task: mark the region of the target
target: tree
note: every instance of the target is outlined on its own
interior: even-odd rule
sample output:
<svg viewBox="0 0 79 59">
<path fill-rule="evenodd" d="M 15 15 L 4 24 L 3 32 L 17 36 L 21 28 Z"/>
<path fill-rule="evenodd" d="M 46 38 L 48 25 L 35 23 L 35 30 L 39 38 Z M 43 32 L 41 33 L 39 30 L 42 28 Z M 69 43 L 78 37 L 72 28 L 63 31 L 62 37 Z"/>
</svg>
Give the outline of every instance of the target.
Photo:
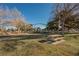
<svg viewBox="0 0 79 59">
<path fill-rule="evenodd" d="M 0 8 L 0 28 L 3 30 L 4 27 L 8 27 L 11 26 L 16 27 L 19 32 L 21 31 L 22 32 L 27 31 L 25 30 L 29 29 L 33 27 L 31 26 L 27 23 L 26 24 L 25 18 L 20 11 L 16 8 L 9 9 L 7 6 L 3 6 L 1 7 Z M 26 29 L 26 27 L 27 27 L 27 28 Z"/>
<path fill-rule="evenodd" d="M 58 30 L 58 25 L 56 20 L 52 21 L 49 21 L 47 24 L 47 25 L 46 29 L 49 30 L 54 30 L 54 31 Z"/>
<path fill-rule="evenodd" d="M 55 21 L 56 23 L 58 26 L 55 27 L 58 27 L 59 31 L 60 29 L 60 25 L 61 27 L 62 33 L 65 29 L 69 28 L 67 29 L 76 28 L 79 26 L 79 16 L 78 18 L 79 14 L 79 4 L 71 3 L 73 4 L 62 3 L 64 4 L 57 4 L 55 11 L 54 9 L 55 14 L 54 12 L 54 19 L 53 17 L 54 21 L 50 21 L 52 22 L 52 26 L 53 26 L 55 25 L 53 25 Z M 50 26 L 49 25 L 49 27 L 50 27 Z"/>
</svg>

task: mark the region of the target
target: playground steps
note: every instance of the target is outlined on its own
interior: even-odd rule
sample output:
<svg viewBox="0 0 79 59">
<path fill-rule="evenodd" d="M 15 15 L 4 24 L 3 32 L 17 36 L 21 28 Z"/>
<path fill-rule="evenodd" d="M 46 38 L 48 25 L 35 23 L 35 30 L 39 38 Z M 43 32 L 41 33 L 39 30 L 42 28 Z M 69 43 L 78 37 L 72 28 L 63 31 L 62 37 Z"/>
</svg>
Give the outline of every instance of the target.
<svg viewBox="0 0 79 59">
<path fill-rule="evenodd" d="M 61 40 L 59 41 L 58 41 L 51 43 L 55 45 L 58 44 L 62 43 L 66 40 Z"/>
<path fill-rule="evenodd" d="M 47 39 L 47 40 L 51 42 L 51 44 L 57 44 L 61 43 L 65 41 L 63 36 L 58 34 L 56 35 L 49 35 Z"/>
<path fill-rule="evenodd" d="M 63 36 L 61 35 L 57 35 L 59 34 L 55 35 L 49 35 L 47 38 L 47 40 L 42 40 L 38 42 L 49 44 L 54 44 L 54 45 L 62 43 L 65 41 Z"/>
<path fill-rule="evenodd" d="M 48 41 L 59 41 L 64 39 L 65 38 L 61 35 L 49 35 L 47 38 Z"/>
</svg>

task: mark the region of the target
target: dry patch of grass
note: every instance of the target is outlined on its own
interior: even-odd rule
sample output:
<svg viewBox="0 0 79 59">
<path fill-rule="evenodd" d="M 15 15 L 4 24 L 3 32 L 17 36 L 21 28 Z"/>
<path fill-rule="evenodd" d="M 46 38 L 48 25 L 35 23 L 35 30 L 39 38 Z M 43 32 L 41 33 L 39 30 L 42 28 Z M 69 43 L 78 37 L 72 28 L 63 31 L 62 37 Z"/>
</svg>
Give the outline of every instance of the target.
<svg viewBox="0 0 79 59">
<path fill-rule="evenodd" d="M 67 56 L 74 55 L 79 55 L 79 39 L 78 41 L 79 37 L 75 38 L 71 37 L 65 37 L 65 40 L 67 40 L 63 43 L 56 45 L 48 44 L 44 44 L 37 41 L 39 40 L 34 39 L 36 40 L 32 39 L 34 40 L 22 40 L 8 41 L 0 41 L 0 55 L 7 55 L 20 56 L 28 56 L 29 55 L 38 56 L 42 55 L 40 56 L 53 56 L 51 55 L 56 56 L 69 55 Z"/>
</svg>

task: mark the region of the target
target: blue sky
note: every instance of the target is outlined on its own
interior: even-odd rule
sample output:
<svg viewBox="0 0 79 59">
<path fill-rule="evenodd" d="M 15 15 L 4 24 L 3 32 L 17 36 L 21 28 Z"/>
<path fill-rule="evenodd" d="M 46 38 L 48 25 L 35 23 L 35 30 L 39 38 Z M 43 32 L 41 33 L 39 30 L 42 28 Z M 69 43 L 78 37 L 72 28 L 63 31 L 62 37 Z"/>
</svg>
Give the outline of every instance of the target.
<svg viewBox="0 0 79 59">
<path fill-rule="evenodd" d="M 27 22 L 33 24 L 39 23 L 43 23 L 46 24 L 47 23 L 50 16 L 51 10 L 55 8 L 55 4 L 43 3 L 44 4 L 40 3 L 27 3 L 23 4 L 25 3 L 21 4 L 20 3 L 18 4 L 19 3 L 14 4 L 16 3 L 10 4 L 11 3 L 7 4 L 0 4 L 1 5 L 6 5 L 10 8 L 14 8 L 15 6 L 19 11 L 23 12 L 22 13 L 25 17 Z"/>
</svg>

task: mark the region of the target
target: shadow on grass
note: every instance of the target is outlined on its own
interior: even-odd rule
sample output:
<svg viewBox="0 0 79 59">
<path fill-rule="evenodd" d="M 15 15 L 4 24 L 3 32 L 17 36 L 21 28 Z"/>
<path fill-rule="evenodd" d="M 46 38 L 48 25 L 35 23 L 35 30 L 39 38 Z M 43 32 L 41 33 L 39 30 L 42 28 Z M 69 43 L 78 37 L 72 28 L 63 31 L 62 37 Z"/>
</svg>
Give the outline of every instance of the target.
<svg viewBox="0 0 79 59">
<path fill-rule="evenodd" d="M 47 37 L 47 35 L 41 35 L 43 34 L 39 35 L 24 35 L 12 36 L 0 36 L 0 40 L 5 40 L 3 41 L 8 40 L 20 40 L 31 39 L 35 39 Z"/>
<path fill-rule="evenodd" d="M 18 48 L 15 46 L 25 44 L 24 42 L 15 40 L 13 41 L 14 40 L 10 41 L 2 41 L 3 45 L 1 49 L 1 51 L 9 52 L 12 51 L 16 50 Z"/>
<path fill-rule="evenodd" d="M 13 45 L 9 44 L 6 43 L 2 48 L 2 51 L 7 51 L 5 52 L 13 51 L 17 48 Z"/>
<path fill-rule="evenodd" d="M 75 53 L 75 56 L 79 56 L 79 51 L 76 55 Z"/>
</svg>

